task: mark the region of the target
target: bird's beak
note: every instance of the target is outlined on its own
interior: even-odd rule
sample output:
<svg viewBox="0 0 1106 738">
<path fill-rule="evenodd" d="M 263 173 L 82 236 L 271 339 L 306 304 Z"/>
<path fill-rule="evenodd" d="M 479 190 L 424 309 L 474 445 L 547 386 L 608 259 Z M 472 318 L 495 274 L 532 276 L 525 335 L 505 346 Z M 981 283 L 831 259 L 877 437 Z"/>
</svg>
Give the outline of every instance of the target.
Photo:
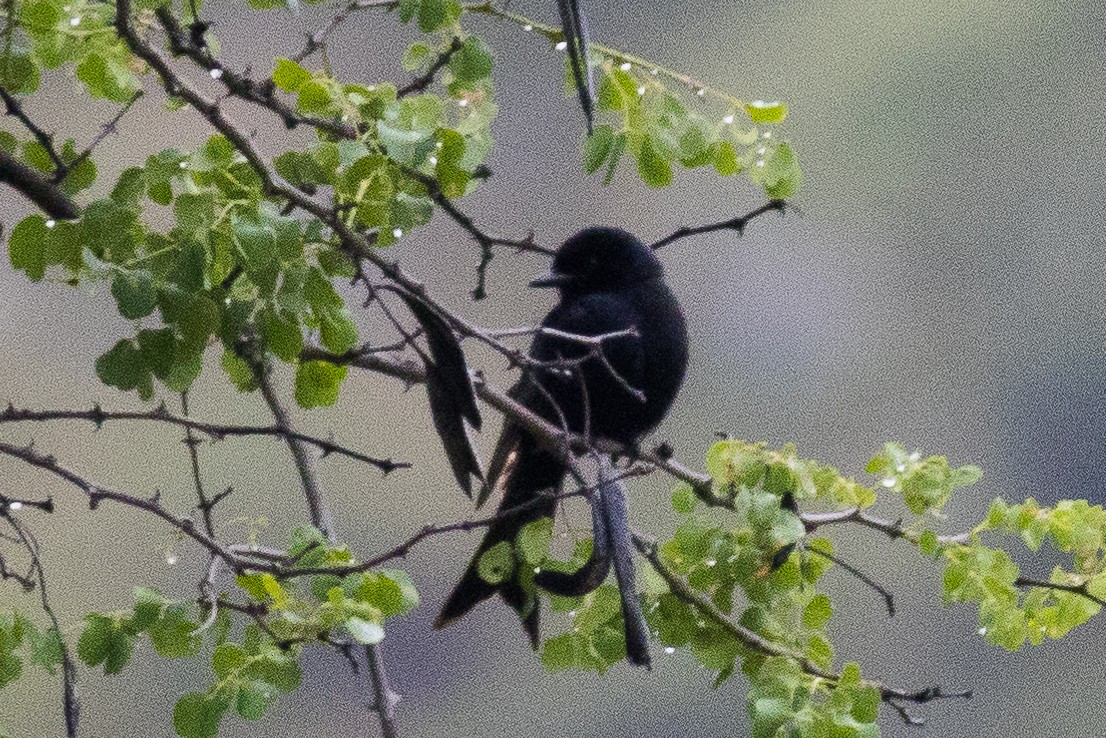
<svg viewBox="0 0 1106 738">
<path fill-rule="evenodd" d="M 544 276 L 536 279 L 528 283 L 531 288 L 558 288 L 563 287 L 571 283 L 573 279 L 571 275 L 557 273 L 552 272 Z"/>
</svg>

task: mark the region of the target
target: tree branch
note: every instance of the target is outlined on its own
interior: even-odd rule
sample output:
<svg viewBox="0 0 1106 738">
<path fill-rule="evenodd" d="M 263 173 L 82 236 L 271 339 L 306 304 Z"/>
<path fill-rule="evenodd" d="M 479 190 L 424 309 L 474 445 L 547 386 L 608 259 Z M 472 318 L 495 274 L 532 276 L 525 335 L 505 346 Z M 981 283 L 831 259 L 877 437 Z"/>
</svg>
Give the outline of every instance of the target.
<svg viewBox="0 0 1106 738">
<path fill-rule="evenodd" d="M 660 558 L 656 543 L 636 533 L 632 537 L 635 546 L 652 567 L 665 581 L 674 595 L 697 610 L 725 631 L 746 649 L 769 656 L 786 657 L 796 662 L 805 673 L 835 685 L 840 681 L 841 675 L 825 669 L 806 657 L 768 640 L 757 633 L 732 621 L 710 601 L 703 597 L 669 569 Z M 876 682 L 868 681 L 863 684 L 877 688 L 883 702 L 893 707 L 909 722 L 916 725 L 921 723 L 910 716 L 899 703 L 905 702 L 924 703 L 942 698 L 971 698 L 972 692 L 944 693 L 938 685 L 913 692 L 886 686 Z"/>
<path fill-rule="evenodd" d="M 722 230 L 732 230 L 742 235 L 747 224 L 756 218 L 768 212 L 777 211 L 783 214 L 788 206 L 785 200 L 773 200 L 744 215 L 719 222 L 701 226 L 680 228 L 671 234 L 655 242 L 651 246 L 652 250 L 657 250 L 673 242 L 686 237 Z"/>
<path fill-rule="evenodd" d="M 48 597 L 45 571 L 40 560 L 38 544 L 34 537 L 9 510 L 0 511 L 0 518 L 4 519 L 14 531 L 31 558 L 32 569 L 36 576 L 41 607 L 49 619 L 57 636 L 61 651 L 61 658 L 63 690 L 63 710 L 68 738 L 76 738 L 80 717 L 80 703 L 76 691 L 76 669 L 59 623 Z"/>
<path fill-rule="evenodd" d="M 318 438 L 276 425 L 270 426 L 229 425 L 204 422 L 173 415 L 163 406 L 147 411 L 106 411 L 97 406 L 88 411 L 72 410 L 49 410 L 37 411 L 15 407 L 10 405 L 0 413 L 0 424 L 18 422 L 43 422 L 59 420 L 88 420 L 98 427 L 109 421 L 148 421 L 166 423 L 202 433 L 217 442 L 228 436 L 271 436 L 294 440 L 318 448 L 323 458 L 332 454 L 343 456 L 374 466 L 386 474 L 398 469 L 411 468 L 411 463 L 371 457 L 329 440 Z"/>
</svg>

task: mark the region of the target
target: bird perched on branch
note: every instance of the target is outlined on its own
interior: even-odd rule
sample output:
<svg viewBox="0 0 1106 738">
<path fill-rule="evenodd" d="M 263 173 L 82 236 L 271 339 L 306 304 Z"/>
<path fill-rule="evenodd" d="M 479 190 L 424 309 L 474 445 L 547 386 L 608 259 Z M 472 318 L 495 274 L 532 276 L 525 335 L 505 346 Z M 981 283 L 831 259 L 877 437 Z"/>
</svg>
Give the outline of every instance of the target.
<svg viewBox="0 0 1106 738">
<path fill-rule="evenodd" d="M 520 403 L 553 425 L 593 438 L 605 438 L 634 446 L 665 417 L 682 383 L 687 363 L 686 327 L 679 304 L 664 279 L 662 266 L 653 251 L 631 234 L 615 228 L 592 227 L 575 234 L 555 254 L 550 275 L 530 282 L 532 287 L 558 288 L 561 300 L 544 319 L 530 349 L 531 362 L 511 394 Z M 508 421 L 492 457 L 478 505 L 494 490 L 503 491 L 499 511 L 531 503 L 523 512 L 492 524 L 466 571 L 440 612 L 435 627 L 443 627 L 466 615 L 475 605 L 497 593 L 517 612 L 535 649 L 539 642 L 539 599 L 532 583 L 564 594 L 583 585 L 568 575 L 541 572 L 534 577 L 518 570 L 495 585 L 484 580 L 478 572 L 481 555 L 502 541 L 514 542 L 519 531 L 528 523 L 554 514 L 555 498 L 534 500 L 557 489 L 567 474 L 563 456 L 547 448 L 523 428 Z M 624 511 L 599 512 L 614 523 L 601 528 L 596 517 L 596 543 L 609 541 L 615 553 L 606 552 L 606 561 L 588 562 L 601 583 L 614 558 L 617 573 L 624 570 L 629 540 Z M 648 663 L 647 651 L 635 656 L 628 631 L 628 654 L 635 663 Z M 620 491 L 611 488 L 606 503 L 624 507 Z M 600 494 L 612 481 L 600 480 Z M 638 631 L 644 626 L 637 612 Z"/>
</svg>

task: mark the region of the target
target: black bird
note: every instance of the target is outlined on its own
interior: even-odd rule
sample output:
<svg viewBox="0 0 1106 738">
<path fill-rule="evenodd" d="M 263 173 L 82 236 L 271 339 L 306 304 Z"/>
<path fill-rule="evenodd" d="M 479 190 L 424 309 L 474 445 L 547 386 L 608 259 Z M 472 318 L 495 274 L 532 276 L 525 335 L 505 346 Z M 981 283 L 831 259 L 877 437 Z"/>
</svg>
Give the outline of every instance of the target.
<svg viewBox="0 0 1106 738">
<path fill-rule="evenodd" d="M 532 282 L 531 287 L 557 287 L 562 298 L 540 325 L 567 334 L 594 336 L 625 332 L 601 342 L 605 361 L 592 354 L 589 346 L 549 333 L 537 334 L 529 355 L 542 363 L 585 358 L 570 375 L 562 368 L 531 368 L 510 392 L 516 400 L 554 425 L 632 445 L 658 425 L 671 406 L 683 380 L 687 361 L 686 327 L 679 304 L 663 278 L 663 268 L 652 250 L 632 235 L 616 228 L 592 227 L 575 234 L 556 252 L 550 275 Z M 555 514 L 555 501 L 551 498 L 490 526 L 464 575 L 444 605 L 435 624 L 439 629 L 462 617 L 483 600 L 497 593 L 517 612 L 535 650 L 539 642 L 539 601 L 529 576 L 512 575 L 498 584 L 487 583 L 476 570 L 482 554 L 501 541 L 514 541 L 521 528 L 532 521 Z M 479 503 L 485 499 L 493 487 L 504 491 L 499 511 L 531 502 L 542 493 L 559 487 L 566 473 L 566 466 L 521 427 L 507 423 L 491 460 Z M 622 503 L 617 491 L 611 498 Z M 597 542 L 604 531 L 596 529 Z M 546 586 L 539 574 L 537 584 Z"/>
</svg>

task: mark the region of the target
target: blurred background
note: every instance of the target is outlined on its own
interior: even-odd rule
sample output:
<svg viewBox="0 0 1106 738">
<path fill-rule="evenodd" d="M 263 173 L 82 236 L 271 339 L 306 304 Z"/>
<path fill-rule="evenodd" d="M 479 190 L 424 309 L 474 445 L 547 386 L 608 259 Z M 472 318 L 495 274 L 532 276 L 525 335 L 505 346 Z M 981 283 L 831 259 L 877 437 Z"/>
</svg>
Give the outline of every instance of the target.
<svg viewBox="0 0 1106 738">
<path fill-rule="evenodd" d="M 947 530 L 960 530 L 984 514 L 990 499 L 1085 497 L 1102 503 L 1106 450 L 1105 209 L 1106 5 L 1090 1 L 698 1 L 584 0 L 594 39 L 674 67 L 744 98 L 784 99 L 792 107 L 788 130 L 806 175 L 796 215 L 758 219 L 741 239 L 728 231 L 679 242 L 662 255 L 689 320 L 693 362 L 681 398 L 658 433 L 687 464 L 698 465 L 716 430 L 775 445 L 795 441 L 801 453 L 858 475 L 884 439 L 984 467 L 985 478 L 950 505 Z M 545 673 L 509 610 L 492 601 L 448 631 L 432 631 L 431 620 L 476 545 L 477 535 L 458 533 L 425 541 L 401 564 L 414 574 L 424 606 L 390 627 L 384 646 L 405 736 L 732 736 L 745 734 L 744 682 L 736 678 L 717 690 L 688 654 L 658 655 L 650 673 L 619 665 L 606 675 Z M 976 698 L 918 707 L 928 726 L 912 729 L 884 710 L 885 736 L 1016 736 L 1097 734 L 1106 723 L 1106 621 L 1099 616 L 1064 640 L 1009 655 L 982 642 L 970 607 L 941 608 L 939 571 L 908 549 L 864 530 L 833 529 L 839 551 L 894 591 L 900 614 L 889 620 L 876 597 L 836 570 L 823 580 L 837 606 L 831 632 L 842 660 L 860 660 L 867 675 L 903 687 L 973 688 Z M 501 107 L 490 181 L 463 205 L 487 230 L 554 244 L 587 224 L 612 222 L 653 240 L 680 226 L 722 220 L 761 204 L 764 196 L 742 180 L 681 171 L 673 188 L 652 192 L 628 169 L 606 188 L 580 171 L 582 118 L 574 99 L 563 97 L 562 60 L 540 40 L 494 20 L 470 19 L 497 52 L 495 77 Z M 472 517 L 471 505 L 454 486 L 427 417 L 424 390 L 355 372 L 332 410 L 296 413 L 302 428 L 374 454 L 414 460 L 417 468 L 387 477 L 336 457 L 318 465 L 343 538 L 362 557 L 388 548 L 424 524 Z M 44 545 L 54 604 L 74 641 L 84 613 L 128 602 L 134 584 L 157 586 L 171 596 L 190 598 L 205 555 L 143 516 L 117 507 L 91 513 L 77 493 L 17 462 L 0 460 L 6 494 L 54 495 L 61 509 L 51 517 L 23 514 Z M 0 268 L 0 401 L 38 408 L 134 407 L 137 401 L 97 382 L 92 360 L 129 331 L 106 290 L 30 283 L 5 262 Z M 162 497 L 181 513 L 193 503 L 185 449 L 172 427 L 56 424 L 0 428 L 6 442 L 30 442 L 103 486 Z M 394 254 L 452 306 L 486 326 L 511 326 L 540 320 L 552 296 L 522 287 L 547 264 L 536 256 L 501 254 L 491 266 L 488 301 L 469 302 L 478 250 L 452 222 L 440 216 L 395 247 Z M 222 507 L 224 534 L 278 543 L 305 515 L 292 464 L 278 442 L 229 440 L 200 449 L 206 484 L 236 491 Z M 162 661 L 144 644 L 120 677 L 81 671 L 85 736 L 171 735 L 172 705 L 181 692 L 210 684 L 205 663 Z M 374 735 L 377 723 L 366 711 L 366 685 L 335 653 L 316 649 L 304 656 L 304 685 L 257 725 L 228 716 L 220 736 Z M 333 1 L 292 16 L 208 2 L 226 61 L 262 72 L 334 13 Z M 188 111 L 165 118 L 150 94 L 97 150 L 101 194 L 118 171 L 165 147 L 193 148 L 211 132 Z M 353 17 L 333 40 L 330 59 L 342 79 L 370 81 L 402 75 L 397 61 L 413 34 L 388 15 L 367 12 Z M 58 682 L 31 670 L 15 688 L 0 691 L 0 721 L 12 738 L 62 735 Z M 87 100 L 69 73 L 53 77 L 27 107 L 37 119 L 80 142 L 89 140 L 114 109 Z M 259 396 L 238 396 L 224 379 L 214 349 L 190 399 L 195 417 L 224 422 L 269 422 Z M 630 498 L 635 525 L 663 535 L 675 526 L 666 479 L 636 480 Z M 8 229 L 30 209 L 7 189 L 0 196 L 0 219 Z M 0 608 L 34 612 L 37 604 L 9 583 L 0 589 Z M 266 121 L 257 123 L 262 149 L 276 154 L 288 133 Z M 511 8 L 553 22 L 553 2 L 529 0 Z M 473 363 L 502 380 L 502 361 L 478 353 Z M 1053 563 L 1047 552 L 1023 561 L 1031 573 L 1047 573 Z M 490 411 L 482 448 L 495 441 Z M 231 110 L 252 128 L 251 111 Z M 290 403 L 290 372 L 280 373 Z"/>
</svg>

